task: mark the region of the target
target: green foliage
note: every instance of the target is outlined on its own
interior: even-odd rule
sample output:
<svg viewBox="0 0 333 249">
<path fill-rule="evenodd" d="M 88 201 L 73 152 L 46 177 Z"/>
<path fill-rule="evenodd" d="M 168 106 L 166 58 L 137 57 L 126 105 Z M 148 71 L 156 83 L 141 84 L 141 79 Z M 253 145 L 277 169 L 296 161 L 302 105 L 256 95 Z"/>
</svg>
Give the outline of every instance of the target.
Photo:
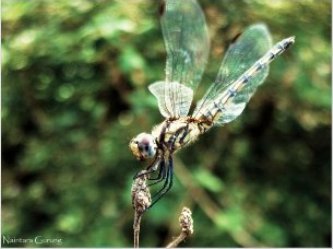
<svg viewBox="0 0 333 249">
<path fill-rule="evenodd" d="M 131 247 L 133 214 L 131 205 L 130 192 L 133 175 L 144 166 L 133 158 L 128 149 L 128 142 L 137 133 L 150 130 L 154 125 L 162 120 L 153 97 L 146 91 L 149 84 L 164 77 L 165 51 L 158 19 L 156 1 L 85 0 L 31 1 L 3 1 L 2 9 L 2 235 L 17 238 L 62 238 L 62 244 L 11 243 L 2 246 L 65 247 Z M 201 0 L 201 4 L 205 12 L 212 40 L 210 59 L 203 81 L 195 98 L 201 97 L 216 74 L 227 45 L 239 31 L 256 22 L 265 22 L 272 32 L 275 41 L 292 35 L 296 35 L 296 42 L 292 48 L 272 63 L 269 77 L 253 98 L 240 118 L 225 127 L 216 128 L 177 155 L 175 170 L 175 186 L 143 219 L 141 245 L 150 247 L 162 246 L 178 233 L 177 215 L 184 204 L 192 209 L 195 234 L 182 245 L 191 247 L 278 246 L 329 247 L 331 242 L 331 45 L 331 3 L 327 0 L 316 1 L 226 0 L 215 1 Z"/>
</svg>

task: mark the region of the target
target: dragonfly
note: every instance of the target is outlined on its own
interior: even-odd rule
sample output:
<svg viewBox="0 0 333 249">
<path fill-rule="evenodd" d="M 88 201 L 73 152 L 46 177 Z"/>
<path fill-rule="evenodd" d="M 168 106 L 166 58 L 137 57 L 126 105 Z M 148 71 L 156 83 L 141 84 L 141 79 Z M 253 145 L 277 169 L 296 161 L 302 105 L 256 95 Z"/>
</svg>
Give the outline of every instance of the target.
<svg viewBox="0 0 333 249">
<path fill-rule="evenodd" d="M 201 80 L 207 61 L 210 45 L 207 26 L 203 12 L 196 0 L 163 0 L 160 11 L 161 27 L 167 53 L 166 66 L 166 75 L 165 80 L 156 82 L 148 86 L 150 92 L 156 97 L 159 111 L 165 120 L 153 128 L 150 134 L 145 132 L 139 134 L 130 141 L 129 146 L 134 156 L 141 161 L 149 160 L 150 162 L 146 168 L 138 172 L 134 177 L 135 178 L 145 175 L 150 182 L 149 186 L 157 184 L 161 186 L 152 197 L 151 207 L 169 191 L 173 184 L 173 176 L 174 170 L 173 155 L 181 149 L 197 140 L 199 136 L 205 133 L 213 127 L 223 125 L 232 121 L 240 115 L 259 85 L 263 83 L 269 72 L 269 64 L 292 45 L 295 40 L 294 36 L 288 37 L 273 45 L 271 35 L 266 25 L 262 23 L 252 24 L 231 44 L 225 54 L 215 80 L 201 99 L 197 104 L 192 114 L 189 114 L 194 92 Z"/>
</svg>

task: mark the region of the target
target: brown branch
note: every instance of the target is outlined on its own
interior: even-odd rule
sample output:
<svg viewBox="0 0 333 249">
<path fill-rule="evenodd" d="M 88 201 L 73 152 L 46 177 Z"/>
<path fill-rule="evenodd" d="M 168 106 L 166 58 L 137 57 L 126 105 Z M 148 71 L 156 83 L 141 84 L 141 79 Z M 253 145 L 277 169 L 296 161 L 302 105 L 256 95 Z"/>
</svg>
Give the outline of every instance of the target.
<svg viewBox="0 0 333 249">
<path fill-rule="evenodd" d="M 133 225 L 134 235 L 134 248 L 138 248 L 139 247 L 140 237 L 140 232 L 141 220 L 144 213 L 150 205 L 151 203 L 151 195 L 148 187 L 146 183 L 146 175 L 142 175 L 134 180 L 132 186 L 131 195 L 132 193 L 132 204 L 135 212 L 134 215 L 134 221 Z"/>
<path fill-rule="evenodd" d="M 143 213 L 139 214 L 138 212 L 135 212 L 134 217 L 133 229 L 134 231 L 134 248 L 138 248 L 139 247 L 140 237 L 140 228 L 141 220 Z"/>
</svg>

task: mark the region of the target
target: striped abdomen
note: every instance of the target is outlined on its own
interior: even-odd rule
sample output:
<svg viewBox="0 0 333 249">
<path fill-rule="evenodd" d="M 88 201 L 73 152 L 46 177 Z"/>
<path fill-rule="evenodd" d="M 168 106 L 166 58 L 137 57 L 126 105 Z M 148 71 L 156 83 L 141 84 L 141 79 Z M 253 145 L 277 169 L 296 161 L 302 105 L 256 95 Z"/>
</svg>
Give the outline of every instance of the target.
<svg viewBox="0 0 333 249">
<path fill-rule="evenodd" d="M 294 37 L 290 37 L 285 39 L 278 43 L 256 62 L 236 80 L 223 92 L 214 99 L 209 101 L 210 102 L 201 113 L 205 117 L 215 123 L 227 123 L 240 114 L 249 100 L 255 89 L 259 84 L 255 85 L 253 82 L 254 77 L 265 68 L 267 69 L 268 64 L 273 61 L 276 57 L 284 52 L 294 41 Z M 241 96 L 241 93 L 245 100 L 237 100 L 238 103 L 235 103 L 235 97 Z M 245 86 L 248 88 L 242 91 Z M 229 113 L 230 118 L 226 117 Z M 252 87 L 254 89 L 248 89 Z"/>
<path fill-rule="evenodd" d="M 249 82 L 251 78 L 257 74 L 259 72 L 279 55 L 283 53 L 293 42 L 294 44 L 294 37 L 290 37 L 285 39 L 278 43 L 261 58 L 251 67 L 239 78 L 228 88 L 225 94 L 221 100 L 220 100 L 222 103 L 227 101 L 228 98 L 233 97 L 237 94 L 237 92 L 241 90 L 243 86 Z"/>
</svg>

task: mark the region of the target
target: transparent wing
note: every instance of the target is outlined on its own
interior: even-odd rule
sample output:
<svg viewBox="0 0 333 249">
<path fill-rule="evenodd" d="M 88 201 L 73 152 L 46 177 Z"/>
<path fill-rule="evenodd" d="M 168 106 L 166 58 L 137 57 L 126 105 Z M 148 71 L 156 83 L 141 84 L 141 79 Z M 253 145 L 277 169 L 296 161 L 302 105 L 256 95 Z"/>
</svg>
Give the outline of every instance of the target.
<svg viewBox="0 0 333 249">
<path fill-rule="evenodd" d="M 163 88 L 166 93 L 157 95 L 158 102 L 163 104 L 163 112 L 169 117 L 176 118 L 187 115 L 192 101 L 193 92 L 200 81 L 206 64 L 209 48 L 209 38 L 204 15 L 196 0 L 165 0 L 161 10 L 161 23 L 163 35 L 167 52 L 166 71 L 166 76 L 165 83 L 173 86 Z M 191 100 L 186 96 L 183 91 L 187 93 L 191 90 Z M 181 107 L 178 103 L 182 103 Z M 162 111 L 160 106 L 161 114 Z"/>
<path fill-rule="evenodd" d="M 189 110 L 193 97 L 193 93 L 192 89 L 180 84 L 176 82 L 172 82 L 167 84 L 161 80 L 150 85 L 149 88 L 150 92 L 155 96 L 158 101 L 158 106 L 161 114 L 166 118 L 172 117 L 169 110 L 173 110 L 180 116 L 185 116 L 188 114 Z M 173 106 L 171 105 L 171 101 L 165 101 L 173 96 L 168 96 L 168 94 L 172 94 L 176 90 L 179 97 L 174 99 Z"/>
<path fill-rule="evenodd" d="M 204 118 L 211 119 L 216 124 L 228 123 L 240 115 L 250 98 L 253 94 L 258 86 L 262 83 L 267 76 L 269 70 L 268 63 L 261 66 L 260 70 L 250 70 L 256 63 L 261 58 L 266 54 L 272 46 L 271 36 L 267 28 L 264 24 L 256 24 L 248 27 L 240 37 L 229 47 L 223 60 L 216 79 L 204 96 L 198 103 L 193 115 L 196 118 Z M 242 76 L 247 78 L 243 79 L 243 84 L 239 83 Z"/>
</svg>

